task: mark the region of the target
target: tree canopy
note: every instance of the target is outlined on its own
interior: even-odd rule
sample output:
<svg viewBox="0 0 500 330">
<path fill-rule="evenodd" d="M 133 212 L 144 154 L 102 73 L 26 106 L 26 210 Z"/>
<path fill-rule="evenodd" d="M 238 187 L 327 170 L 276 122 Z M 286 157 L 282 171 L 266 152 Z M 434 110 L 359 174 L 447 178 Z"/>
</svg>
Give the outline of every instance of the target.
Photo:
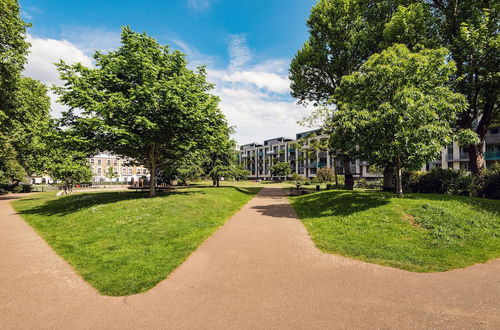
<svg viewBox="0 0 500 330">
<path fill-rule="evenodd" d="M 356 155 L 375 164 L 395 163 L 398 171 L 398 193 L 401 193 L 401 168 L 418 169 L 425 163 L 435 160 L 444 146 L 451 142 L 453 134 L 453 125 L 457 116 L 467 107 L 464 96 L 454 92 L 448 87 L 449 79 L 456 69 L 454 63 L 446 59 L 447 49 L 426 50 L 411 53 L 405 45 L 396 44 L 378 54 L 372 55 L 361 67 L 359 71 L 344 77 L 332 100 L 338 105 L 332 119 L 332 127 L 343 127 L 342 131 L 334 131 L 332 138 L 335 145 L 338 139 L 340 145 L 356 150 Z"/>
<path fill-rule="evenodd" d="M 63 62 L 58 64 L 59 73 L 66 86 L 54 88 L 62 103 L 70 106 L 70 111 L 65 115 L 66 123 L 97 142 L 97 147 L 131 159 L 145 166 L 151 172 L 151 184 L 150 195 L 155 196 L 157 170 L 173 159 L 177 159 L 195 149 L 201 149 L 215 141 L 221 130 L 227 129 L 227 122 L 218 107 L 219 98 L 209 93 L 214 86 L 207 82 L 205 69 L 201 66 L 194 71 L 187 68 L 186 56 L 178 51 L 171 51 L 168 46 L 162 46 L 154 39 L 146 35 L 134 32 L 126 26 L 122 31 L 120 49 L 104 54 L 97 51 L 94 56 L 96 68 L 86 68 L 80 64 L 68 65 Z M 82 115 L 77 115 L 76 110 L 81 111 Z"/>
</svg>

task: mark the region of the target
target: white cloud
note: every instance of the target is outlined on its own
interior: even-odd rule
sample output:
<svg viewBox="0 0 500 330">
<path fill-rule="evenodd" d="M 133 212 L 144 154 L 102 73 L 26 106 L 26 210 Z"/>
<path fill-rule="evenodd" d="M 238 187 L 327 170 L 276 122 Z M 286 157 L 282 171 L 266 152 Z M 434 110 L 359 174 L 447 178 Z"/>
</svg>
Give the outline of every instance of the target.
<svg viewBox="0 0 500 330">
<path fill-rule="evenodd" d="M 28 61 L 24 71 L 24 75 L 39 80 L 50 87 L 52 85 L 61 85 L 62 83 L 55 65 L 53 64 L 62 60 L 69 64 L 79 62 L 86 66 L 93 66 L 92 59 L 88 56 L 80 49 L 70 42 L 66 40 L 44 39 L 28 35 L 27 39 L 31 44 L 30 54 L 28 56 Z M 50 93 L 52 108 L 52 116 L 59 117 L 61 112 L 67 110 L 66 107 L 55 102 L 57 98 L 53 93 Z"/>
<path fill-rule="evenodd" d="M 289 91 L 290 82 L 287 78 L 271 72 L 253 71 L 238 71 L 232 73 L 226 74 L 222 77 L 225 81 L 234 82 L 245 82 L 254 84 L 260 88 L 264 88 L 272 92 L 281 93 L 285 93 Z"/>
<path fill-rule="evenodd" d="M 96 50 L 107 51 L 119 48 L 121 39 L 120 31 L 111 31 L 100 28 L 93 28 L 78 26 L 63 25 L 61 28 L 61 38 L 70 41 L 81 50 L 87 54 L 93 54 Z"/>
<path fill-rule="evenodd" d="M 211 4 L 210 1 L 211 0 L 187 0 L 187 2 L 188 8 L 189 8 L 194 11 L 199 13 L 204 12 L 209 9 Z"/>
<path fill-rule="evenodd" d="M 239 34 L 230 36 L 230 41 L 228 50 L 230 58 L 230 68 L 235 69 L 241 67 L 249 62 L 251 58 L 251 53 L 249 48 L 247 45 L 246 36 L 243 34 Z"/>
</svg>

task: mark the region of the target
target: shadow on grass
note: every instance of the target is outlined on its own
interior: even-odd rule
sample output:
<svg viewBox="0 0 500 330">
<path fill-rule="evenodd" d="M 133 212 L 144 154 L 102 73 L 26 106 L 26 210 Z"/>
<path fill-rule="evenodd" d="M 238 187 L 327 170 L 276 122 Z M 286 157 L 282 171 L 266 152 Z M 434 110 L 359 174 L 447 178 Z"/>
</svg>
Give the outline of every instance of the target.
<svg viewBox="0 0 500 330">
<path fill-rule="evenodd" d="M 325 192 L 301 196 L 293 199 L 293 204 L 297 212 L 301 218 L 313 218 L 335 216 L 346 216 L 358 212 L 364 211 L 372 208 L 376 208 L 388 204 L 392 196 L 386 193 L 371 193 L 351 191 L 329 191 Z"/>
<path fill-rule="evenodd" d="M 60 198 L 49 200 L 42 204 L 33 208 L 19 211 L 20 214 L 32 214 L 53 216 L 54 215 L 62 216 L 80 211 L 80 210 L 100 205 L 104 205 L 118 202 L 128 200 L 148 198 L 148 191 L 142 192 L 117 191 L 113 192 L 79 193 L 60 197 Z M 204 194 L 206 193 L 198 190 L 192 191 L 185 191 L 174 190 L 166 192 L 158 192 L 156 197 L 152 198 L 160 198 L 172 195 L 181 195 Z M 33 199 L 22 199 L 18 202 L 21 203 L 26 202 Z"/>
</svg>

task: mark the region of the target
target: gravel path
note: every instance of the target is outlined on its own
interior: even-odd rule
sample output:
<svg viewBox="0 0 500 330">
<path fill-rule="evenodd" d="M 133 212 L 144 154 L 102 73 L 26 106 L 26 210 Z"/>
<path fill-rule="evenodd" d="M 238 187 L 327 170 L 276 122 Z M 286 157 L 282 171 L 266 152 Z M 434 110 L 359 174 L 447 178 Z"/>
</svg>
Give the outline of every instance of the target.
<svg viewBox="0 0 500 330">
<path fill-rule="evenodd" d="M 8 199 L 16 196 L 0 198 L 0 328 L 116 329 L 137 328 L 243 329 L 292 328 L 310 329 L 331 328 L 500 328 L 500 259 L 462 269 L 443 273 L 419 274 L 366 263 L 320 252 L 314 245 L 280 188 L 265 188 L 194 252 L 191 257 L 167 278 L 147 293 L 126 297 L 102 297 L 75 273 L 73 269 L 62 259 L 12 210 Z"/>
</svg>

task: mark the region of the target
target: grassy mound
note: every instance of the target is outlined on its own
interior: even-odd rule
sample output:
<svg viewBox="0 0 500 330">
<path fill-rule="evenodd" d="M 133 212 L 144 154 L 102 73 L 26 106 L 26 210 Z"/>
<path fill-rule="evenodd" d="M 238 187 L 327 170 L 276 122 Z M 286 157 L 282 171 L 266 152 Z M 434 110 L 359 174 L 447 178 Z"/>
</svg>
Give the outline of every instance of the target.
<svg viewBox="0 0 500 330">
<path fill-rule="evenodd" d="M 290 198 L 295 209 L 318 248 L 326 252 L 338 254 L 373 263 L 419 272 L 431 272 L 444 271 L 468 266 L 477 263 L 500 257 L 500 201 L 456 196 L 416 194 L 398 198 L 391 194 L 379 192 L 345 191 L 328 191 L 303 196 Z"/>
<path fill-rule="evenodd" d="M 258 192 L 259 188 L 220 187 L 222 188 L 187 188 L 161 194 L 155 198 L 146 198 L 146 193 L 124 192 L 106 192 L 84 193 L 55 198 L 54 193 L 40 193 L 12 203 L 15 208 L 28 223 L 32 225 L 45 240 L 53 247 L 55 251 L 69 262 L 81 276 L 104 295 L 119 296 L 145 292 L 164 279 L 178 266 L 208 237 L 250 199 Z"/>
</svg>

